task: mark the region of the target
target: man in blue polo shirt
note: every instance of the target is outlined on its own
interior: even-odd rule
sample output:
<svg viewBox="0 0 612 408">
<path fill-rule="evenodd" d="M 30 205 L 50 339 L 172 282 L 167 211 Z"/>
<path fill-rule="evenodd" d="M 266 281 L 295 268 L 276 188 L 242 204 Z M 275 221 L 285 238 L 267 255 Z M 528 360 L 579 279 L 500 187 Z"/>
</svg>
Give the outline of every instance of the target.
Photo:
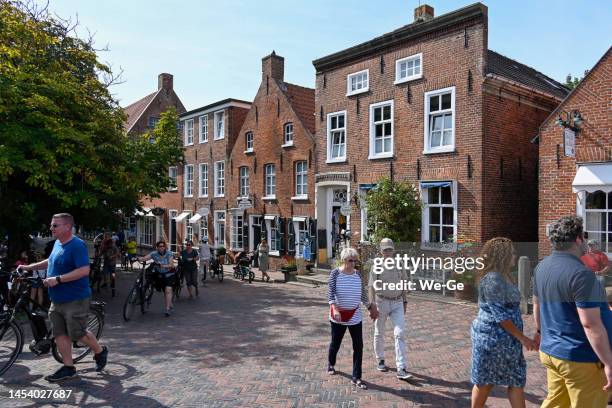
<svg viewBox="0 0 612 408">
<path fill-rule="evenodd" d="M 95 352 L 96 371 L 100 371 L 106 366 L 108 351 L 107 346 L 101 347 L 93 334 L 87 330 L 89 307 L 91 292 L 89 285 L 89 260 L 88 251 L 85 243 L 73 234 L 74 219 L 69 213 L 61 213 L 53 216 L 50 227 L 53 235 L 56 240 L 52 251 L 48 259 L 34 264 L 19 266 L 24 270 L 32 270 L 47 269 L 47 277 L 43 282 L 49 289 L 49 296 L 52 302 L 49 312 L 53 335 L 58 348 L 62 356 L 64 366 L 51 375 L 44 377 L 51 382 L 55 382 L 74 377 L 77 373 L 72 360 L 72 341 L 80 341 L 90 347 Z"/>
<path fill-rule="evenodd" d="M 607 404 L 607 391 L 612 390 L 612 314 L 608 306 L 603 288 L 592 271 L 581 262 L 580 258 L 585 252 L 585 243 L 582 217 L 568 216 L 560 219 L 552 226 L 550 237 L 553 248 L 552 254 L 541 261 L 536 268 L 534 279 L 534 318 L 537 332 L 541 333 L 540 344 L 540 360 L 547 369 L 548 395 L 541 408 L 572 407 L 604 408 Z"/>
</svg>

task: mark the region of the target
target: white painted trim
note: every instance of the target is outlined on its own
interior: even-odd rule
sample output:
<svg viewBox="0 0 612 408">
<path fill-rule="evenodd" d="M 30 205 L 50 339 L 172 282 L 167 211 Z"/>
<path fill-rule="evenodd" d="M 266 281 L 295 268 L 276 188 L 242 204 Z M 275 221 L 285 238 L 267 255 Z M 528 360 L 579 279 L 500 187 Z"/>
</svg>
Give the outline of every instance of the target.
<svg viewBox="0 0 612 408">
<path fill-rule="evenodd" d="M 185 164 L 184 166 L 183 183 L 183 196 L 189 198 L 193 197 L 193 186 L 195 179 L 195 169 L 193 164 Z M 187 192 L 187 184 L 188 186 L 186 174 L 187 176 L 187 169 L 189 166 L 192 170 L 191 191 L 189 195 Z"/>
<path fill-rule="evenodd" d="M 214 112 L 213 117 L 213 125 L 214 123 L 213 131 L 214 129 L 213 139 L 214 141 L 218 140 L 222 140 L 225 138 L 226 118 L 225 110 L 218 110 Z M 221 137 L 217 137 L 218 130 L 217 119 L 217 115 L 221 113 L 223 120 L 223 136 Z"/>
<path fill-rule="evenodd" d="M 456 115 L 455 96 L 456 90 L 455 86 L 445 88 L 431 91 L 429 91 L 424 93 L 424 120 L 423 124 L 424 130 L 424 147 L 423 154 L 443 153 L 448 152 L 454 152 L 456 147 Z M 453 118 L 452 137 L 452 145 L 447 146 L 432 148 L 429 147 L 429 98 L 430 96 L 443 94 L 451 91 L 451 110 Z M 443 134 L 441 136 L 443 139 Z"/>
<path fill-rule="evenodd" d="M 214 175 L 213 173 L 214 178 L 213 189 L 214 187 L 213 196 L 213 197 L 217 198 L 221 198 L 225 196 L 225 191 L 227 186 L 226 179 L 226 170 L 225 163 L 224 159 L 219 161 L 215 161 L 214 164 L 213 169 Z M 224 183 L 223 188 L 223 194 L 219 194 L 217 193 L 218 189 L 218 183 L 219 179 L 217 173 L 217 164 L 219 163 L 223 163 L 223 179 Z"/>
<path fill-rule="evenodd" d="M 198 168 L 199 174 L 198 193 L 198 197 L 205 198 L 209 197 L 208 196 L 208 192 L 210 188 L 209 179 L 210 181 L 210 173 L 208 167 L 208 163 L 199 163 Z M 202 166 L 206 166 L 206 173 L 207 177 L 206 178 L 207 184 L 206 194 L 202 194 L 202 179 L 203 181 L 202 172 Z"/>
<path fill-rule="evenodd" d="M 440 182 L 447 181 L 451 182 L 451 195 L 453 211 L 453 236 L 457 238 L 458 230 L 458 186 L 457 180 L 451 179 L 445 180 L 423 180 L 419 181 L 419 192 L 423 202 L 422 215 L 421 238 L 421 249 L 434 249 L 445 252 L 454 250 L 450 247 L 446 249 L 437 247 L 433 248 L 431 245 L 427 245 L 429 242 L 429 213 L 427 204 L 428 196 L 423 193 L 422 183 L 433 182 Z M 442 230 L 440 230 L 440 234 L 442 234 Z"/>
<path fill-rule="evenodd" d="M 184 133 L 184 146 L 192 146 L 194 143 L 195 128 L 194 127 L 194 120 L 192 117 L 191 119 L 185 120 L 184 123 L 184 129 L 183 127 Z M 186 141 L 188 140 L 188 128 L 187 123 L 191 122 L 191 130 L 192 134 L 191 137 L 192 141 L 190 142 Z"/>
<path fill-rule="evenodd" d="M 365 69 L 360 71 L 348 74 L 346 80 L 346 87 L 347 91 L 346 96 L 350 96 L 362 93 L 369 91 L 369 69 Z M 364 73 L 366 73 L 367 80 L 366 87 L 364 88 L 358 89 L 360 90 L 351 91 L 351 78 L 360 75 Z"/>
<path fill-rule="evenodd" d="M 295 196 L 291 197 L 291 200 L 296 201 L 304 200 L 308 200 L 308 195 L 303 195 L 299 196 Z"/>
<path fill-rule="evenodd" d="M 348 143 L 348 135 L 347 128 L 348 130 L 347 110 L 332 112 L 327 114 L 327 144 L 326 163 L 339 163 L 347 161 Z M 345 154 L 343 157 L 335 158 L 331 158 L 331 131 L 330 127 L 331 123 L 331 117 L 340 115 L 344 115 L 344 126 L 345 148 Z"/>
<path fill-rule="evenodd" d="M 394 153 L 394 100 L 393 99 L 371 104 L 370 103 L 369 112 L 369 153 L 368 160 L 376 159 L 393 157 Z M 389 105 L 391 106 L 391 151 L 377 154 L 375 152 L 375 135 L 374 112 L 374 108 Z"/>
<path fill-rule="evenodd" d="M 423 60 L 422 53 L 418 53 L 407 57 L 396 60 L 395 65 L 395 79 L 394 84 L 399 84 L 403 83 L 422 78 L 423 76 Z M 400 64 L 411 60 L 417 60 L 418 58 L 420 61 L 420 74 L 411 76 L 404 78 L 399 78 L 400 68 Z"/>
<path fill-rule="evenodd" d="M 178 191 L 178 166 L 169 166 L 168 175 L 170 179 L 170 169 L 173 168 L 176 170 L 175 182 L 175 186 L 174 187 L 170 187 L 169 186 L 168 191 Z"/>
<path fill-rule="evenodd" d="M 289 142 L 291 143 L 287 143 L 280 146 L 284 148 L 285 148 L 294 146 L 293 142 Z"/>
<path fill-rule="evenodd" d="M 199 142 L 200 144 L 207 143 L 208 141 L 208 114 L 204 114 L 199 116 Z M 203 133 L 202 132 L 202 127 L 203 119 L 204 117 L 207 125 L 206 128 L 207 129 L 206 134 L 206 140 L 203 140 L 202 137 Z"/>
<path fill-rule="evenodd" d="M 264 200 L 276 200 L 276 195 L 271 195 L 273 196 L 265 196 L 261 198 Z"/>
<path fill-rule="evenodd" d="M 257 249 L 255 248 L 254 247 L 254 236 L 253 223 L 253 219 L 256 217 L 260 217 L 260 223 L 263 221 L 263 215 L 253 214 L 248 216 L 249 224 L 249 248 L 253 251 Z M 261 228 L 261 224 L 260 224 L 260 228 Z"/>
</svg>

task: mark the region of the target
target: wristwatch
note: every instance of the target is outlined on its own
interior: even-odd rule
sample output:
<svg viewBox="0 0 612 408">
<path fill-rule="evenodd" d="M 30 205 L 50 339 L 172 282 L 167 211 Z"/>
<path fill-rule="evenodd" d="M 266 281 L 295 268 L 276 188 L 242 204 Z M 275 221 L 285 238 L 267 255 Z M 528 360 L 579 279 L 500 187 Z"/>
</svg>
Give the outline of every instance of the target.
<svg viewBox="0 0 612 408">
<path fill-rule="evenodd" d="M 60 276 L 56 276 L 55 278 L 57 283 L 59 284 L 62 283 L 61 280 Z"/>
</svg>

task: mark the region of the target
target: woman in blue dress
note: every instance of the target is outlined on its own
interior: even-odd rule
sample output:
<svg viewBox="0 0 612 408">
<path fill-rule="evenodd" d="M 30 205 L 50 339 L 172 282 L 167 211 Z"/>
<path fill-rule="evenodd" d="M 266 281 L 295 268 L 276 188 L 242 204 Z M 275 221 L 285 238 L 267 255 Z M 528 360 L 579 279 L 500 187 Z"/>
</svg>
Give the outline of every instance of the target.
<svg viewBox="0 0 612 408">
<path fill-rule="evenodd" d="M 523 323 L 520 311 L 520 293 L 510 273 L 516 262 L 516 255 L 511 239 L 498 237 L 485 242 L 481 255 L 484 259 L 484 267 L 479 273 L 479 293 L 478 297 L 479 309 L 477 318 L 473 321 L 471 329 L 472 347 L 472 360 L 471 381 L 474 385 L 472 391 L 472 408 L 484 407 L 491 389 L 496 385 L 507 387 L 511 408 L 525 407 L 524 387 L 526 382 L 526 364 L 522 349 L 523 345 L 528 350 L 537 350 L 537 343 L 523 334 Z"/>
</svg>

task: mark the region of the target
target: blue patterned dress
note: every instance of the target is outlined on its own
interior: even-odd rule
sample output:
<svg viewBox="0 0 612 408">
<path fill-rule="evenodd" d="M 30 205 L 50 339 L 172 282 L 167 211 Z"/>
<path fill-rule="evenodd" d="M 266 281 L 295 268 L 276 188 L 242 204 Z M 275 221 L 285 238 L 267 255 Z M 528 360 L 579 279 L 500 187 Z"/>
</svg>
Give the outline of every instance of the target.
<svg viewBox="0 0 612 408">
<path fill-rule="evenodd" d="M 524 387 L 526 382 L 526 364 L 521 343 L 498 324 L 505 320 L 511 320 L 519 330 L 523 331 L 523 323 L 520 311 L 520 293 L 517 287 L 503 278 L 499 272 L 489 272 L 481 279 L 479 289 L 479 310 L 477 318 L 472 322 L 471 332 L 472 344 L 472 358 L 471 383 L 479 385 L 491 384 L 503 386 Z"/>
</svg>

